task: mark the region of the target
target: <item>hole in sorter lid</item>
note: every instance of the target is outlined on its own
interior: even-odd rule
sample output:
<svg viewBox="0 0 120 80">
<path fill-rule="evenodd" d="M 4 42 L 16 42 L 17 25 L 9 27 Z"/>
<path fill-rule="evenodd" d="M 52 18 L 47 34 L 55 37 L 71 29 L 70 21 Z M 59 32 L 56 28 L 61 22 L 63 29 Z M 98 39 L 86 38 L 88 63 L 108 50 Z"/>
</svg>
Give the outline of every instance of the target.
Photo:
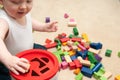
<svg viewBox="0 0 120 80">
<path fill-rule="evenodd" d="M 44 69 L 39 72 L 44 73 L 48 71 L 50 69 L 48 67 Z"/>
<path fill-rule="evenodd" d="M 32 71 L 31 76 L 41 76 L 33 70 Z"/>
<path fill-rule="evenodd" d="M 46 64 L 37 58 L 35 58 L 30 61 L 33 62 L 33 61 L 36 62 L 34 61 L 39 62 L 39 68 L 41 68 L 45 66 Z"/>
<path fill-rule="evenodd" d="M 49 61 L 49 59 L 44 57 L 40 58 L 45 61 L 47 64 Z"/>
</svg>

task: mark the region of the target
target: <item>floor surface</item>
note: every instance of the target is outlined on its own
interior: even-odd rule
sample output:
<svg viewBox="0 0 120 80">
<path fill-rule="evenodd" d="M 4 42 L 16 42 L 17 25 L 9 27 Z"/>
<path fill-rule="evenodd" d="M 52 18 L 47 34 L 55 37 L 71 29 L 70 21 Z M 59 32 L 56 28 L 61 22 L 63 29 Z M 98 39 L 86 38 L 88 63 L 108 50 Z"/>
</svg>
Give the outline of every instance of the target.
<svg viewBox="0 0 120 80">
<path fill-rule="evenodd" d="M 86 33 L 88 34 L 89 38 L 90 41 L 95 42 L 101 42 L 103 45 L 102 51 L 100 54 L 100 55 L 102 58 L 102 63 L 106 71 L 109 71 L 113 73 L 112 78 L 108 79 L 110 80 L 114 80 L 114 77 L 119 74 L 120 74 L 120 59 L 117 55 L 120 50 L 120 9 L 120 1 L 118 0 L 34 0 L 34 6 L 31 12 L 33 17 L 41 22 L 45 22 L 45 17 L 50 17 L 51 21 L 54 20 L 58 21 L 58 31 L 56 32 L 51 33 L 39 32 L 34 32 L 33 34 L 35 42 L 42 44 L 45 44 L 45 41 L 47 38 L 53 40 L 59 34 L 63 33 L 63 32 L 69 35 L 70 33 L 71 35 L 73 27 L 68 27 L 67 24 L 71 18 L 74 18 L 77 23 L 77 27 L 79 31 L 79 34 Z M 59 80 L 75 80 L 75 75 L 74 75 L 72 70 L 67 69 L 65 70 L 60 71 L 59 78 Z M 105 55 L 105 51 L 106 49 L 110 49 L 112 50 L 112 54 L 111 57 L 106 57 Z M 96 80 L 93 78 L 88 78 L 84 76 L 83 79 L 84 80 Z M 70 16 L 66 19 L 64 18 L 64 14 L 66 13 Z"/>
</svg>

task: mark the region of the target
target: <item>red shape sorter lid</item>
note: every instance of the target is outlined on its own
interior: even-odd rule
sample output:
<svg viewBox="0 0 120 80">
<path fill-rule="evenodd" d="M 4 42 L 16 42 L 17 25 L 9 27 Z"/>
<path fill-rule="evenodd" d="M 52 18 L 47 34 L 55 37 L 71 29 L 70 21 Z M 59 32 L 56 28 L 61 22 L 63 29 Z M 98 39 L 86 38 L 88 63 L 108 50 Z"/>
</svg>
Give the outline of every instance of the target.
<svg viewBox="0 0 120 80">
<path fill-rule="evenodd" d="M 21 58 L 22 57 L 27 59 L 28 61 L 29 59 L 30 64 L 30 68 L 29 72 L 25 73 L 26 74 L 15 75 L 14 73 L 10 72 L 11 75 L 17 80 L 24 80 L 22 79 L 27 80 L 48 80 L 54 76 L 57 72 L 59 67 L 59 64 L 57 59 L 51 52 L 39 49 L 29 49 L 31 50 L 27 50 L 22 52 L 16 55 Z"/>
</svg>

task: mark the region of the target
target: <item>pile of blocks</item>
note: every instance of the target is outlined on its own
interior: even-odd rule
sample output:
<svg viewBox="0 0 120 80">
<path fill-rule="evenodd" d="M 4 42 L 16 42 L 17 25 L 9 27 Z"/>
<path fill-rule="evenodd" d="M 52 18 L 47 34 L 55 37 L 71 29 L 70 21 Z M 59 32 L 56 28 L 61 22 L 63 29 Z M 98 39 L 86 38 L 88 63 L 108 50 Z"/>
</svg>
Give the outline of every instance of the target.
<svg viewBox="0 0 120 80">
<path fill-rule="evenodd" d="M 77 27 L 73 27 L 73 33 L 69 35 L 68 35 L 64 33 L 58 34 L 56 38 L 55 37 L 54 41 L 50 40 L 51 39 L 46 39 L 45 44 L 46 42 L 45 46 L 47 49 L 52 48 L 56 48 L 56 51 L 52 53 L 57 57 L 57 58 L 59 62 L 60 66 L 60 69 L 64 69 L 69 68 L 71 70 L 75 69 L 74 70 L 74 74 L 76 75 L 75 80 L 82 80 L 83 76 L 83 75 L 90 78 L 93 77 L 97 80 L 108 80 L 112 75 L 112 73 L 107 71 L 105 71 L 104 67 L 101 62 L 102 58 L 100 55 L 99 55 L 102 48 L 102 43 L 98 42 L 97 43 L 93 42 L 90 41 L 87 34 L 86 33 L 82 33 L 81 36 L 78 31 Z M 106 54 L 108 56 L 110 56 L 110 50 L 108 50 Z"/>
</svg>

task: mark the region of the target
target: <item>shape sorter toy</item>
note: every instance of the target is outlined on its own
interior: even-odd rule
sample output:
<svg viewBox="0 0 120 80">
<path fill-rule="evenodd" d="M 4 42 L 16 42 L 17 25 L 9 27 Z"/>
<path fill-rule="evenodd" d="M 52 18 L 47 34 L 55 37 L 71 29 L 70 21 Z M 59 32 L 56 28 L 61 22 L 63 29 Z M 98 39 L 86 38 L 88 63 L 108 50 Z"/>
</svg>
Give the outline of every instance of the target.
<svg viewBox="0 0 120 80">
<path fill-rule="evenodd" d="M 29 59 L 30 64 L 30 68 L 28 72 L 24 74 L 16 75 L 14 73 L 10 72 L 13 77 L 17 80 L 48 80 L 54 76 L 57 72 L 59 70 L 59 66 L 58 66 L 59 64 L 57 58 L 50 52 L 45 50 L 37 49 L 29 49 L 31 50 L 27 50 L 19 53 L 16 55 L 21 58 L 22 57 L 27 59 L 28 61 Z"/>
</svg>

